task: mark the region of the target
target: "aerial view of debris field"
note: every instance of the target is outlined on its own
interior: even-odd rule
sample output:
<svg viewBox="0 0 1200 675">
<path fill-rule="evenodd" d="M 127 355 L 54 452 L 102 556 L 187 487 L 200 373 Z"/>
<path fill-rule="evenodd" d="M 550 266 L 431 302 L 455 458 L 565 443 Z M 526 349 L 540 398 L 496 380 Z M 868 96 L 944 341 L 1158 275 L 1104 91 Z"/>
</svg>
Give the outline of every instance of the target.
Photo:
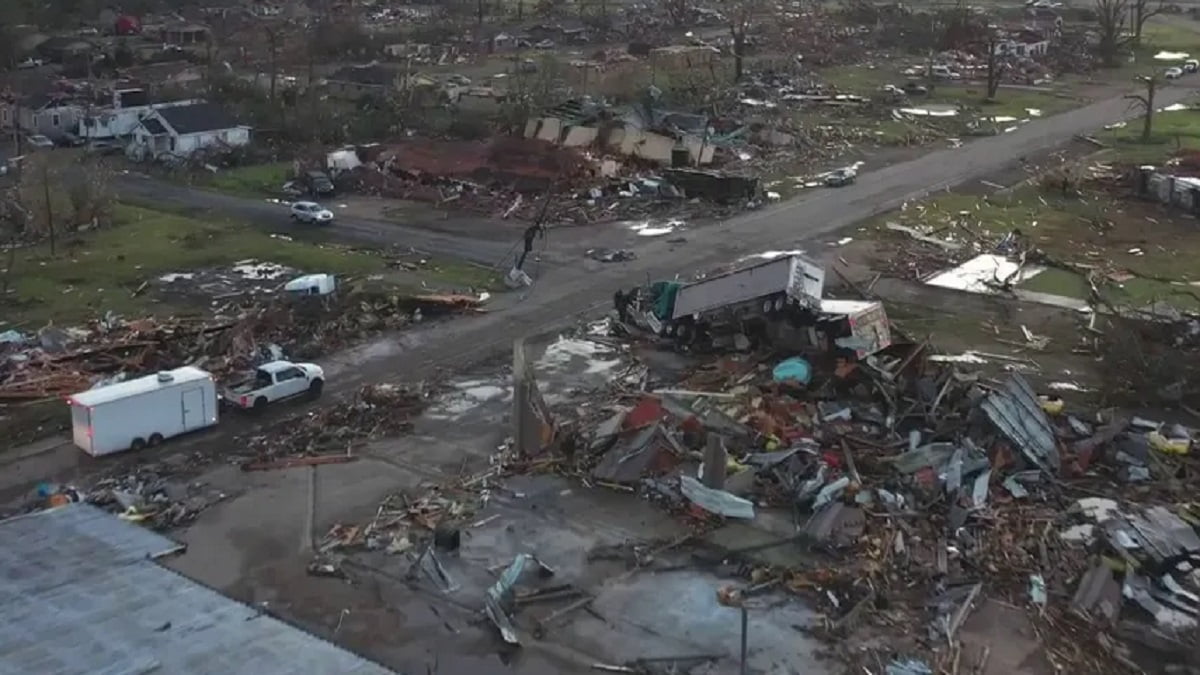
<svg viewBox="0 0 1200 675">
<path fill-rule="evenodd" d="M 0 437 L 0 610 L 0 672 L 566 674 L 1173 675 L 1193 672 L 1200 619 L 1200 510 L 1194 497 L 1200 436 L 1200 228 L 1200 9 L 1153 0 L 918 3 L 655 0 L 440 2 L 318 0 L 104 3 L 14 0 L 0 9 Z"/>
</svg>

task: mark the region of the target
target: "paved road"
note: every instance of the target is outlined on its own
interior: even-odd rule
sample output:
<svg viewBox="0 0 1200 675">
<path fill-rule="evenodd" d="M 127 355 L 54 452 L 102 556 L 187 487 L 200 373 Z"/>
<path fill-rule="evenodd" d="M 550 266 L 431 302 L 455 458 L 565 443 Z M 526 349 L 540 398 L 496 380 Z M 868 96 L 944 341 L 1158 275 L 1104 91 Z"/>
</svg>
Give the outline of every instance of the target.
<svg viewBox="0 0 1200 675">
<path fill-rule="evenodd" d="M 249 199 L 157 180 L 145 175 L 130 172 L 117 177 L 116 188 L 121 195 L 142 202 L 168 205 L 184 209 L 219 212 L 275 231 L 306 226 L 291 223 L 286 205 L 265 199 Z M 404 224 L 356 218 L 339 217 L 331 230 L 338 236 L 370 244 L 406 246 L 433 255 L 452 257 L 488 266 L 494 265 L 512 255 L 513 243 L 485 240 L 438 232 L 431 228 L 420 227 L 420 223 Z"/>
<path fill-rule="evenodd" d="M 854 185 L 835 190 L 817 190 L 799 198 L 685 233 L 687 242 L 673 244 L 661 239 L 648 239 L 637 248 L 638 259 L 626 263 L 602 264 L 577 256 L 567 265 L 546 265 L 534 287 L 519 295 L 505 294 L 491 313 L 417 330 L 384 349 L 369 349 L 339 357 L 346 369 L 336 389 L 348 389 L 381 373 L 392 378 L 422 378 L 447 367 L 460 368 L 506 352 L 515 338 L 563 327 L 607 304 L 614 289 L 635 285 L 649 279 L 694 274 L 760 251 L 796 247 L 828 233 L 895 208 L 905 202 L 982 177 L 1113 122 L 1137 115 L 1125 99 L 1115 98 L 1026 124 L 1013 132 L 975 141 L 958 148 L 937 151 L 910 161 L 862 174 Z M 378 222 L 350 220 L 338 225 L 346 231 L 384 243 L 404 244 L 433 253 L 452 254 L 490 264 L 503 257 L 509 245 Z M 167 200 L 200 208 L 226 210 L 238 217 L 280 218 L 277 205 L 136 179 L 123 180 L 122 187 L 145 199 Z M 1195 89 L 1174 85 L 1159 91 L 1156 103 L 1163 107 L 1195 95 Z"/>
</svg>

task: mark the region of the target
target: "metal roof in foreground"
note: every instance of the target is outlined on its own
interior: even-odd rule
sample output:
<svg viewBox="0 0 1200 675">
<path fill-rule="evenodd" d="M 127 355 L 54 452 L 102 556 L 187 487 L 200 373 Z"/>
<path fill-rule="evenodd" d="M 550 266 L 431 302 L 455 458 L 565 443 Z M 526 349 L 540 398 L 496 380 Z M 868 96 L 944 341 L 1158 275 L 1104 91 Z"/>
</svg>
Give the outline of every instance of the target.
<svg viewBox="0 0 1200 675">
<path fill-rule="evenodd" d="M 157 563 L 155 558 L 182 550 L 180 544 L 86 504 L 75 504 L 0 521 L 0 673 L 38 673 L 42 675 L 165 673 L 179 674 L 262 675 L 301 673 L 383 675 L 391 671 L 203 586 Z"/>
</svg>

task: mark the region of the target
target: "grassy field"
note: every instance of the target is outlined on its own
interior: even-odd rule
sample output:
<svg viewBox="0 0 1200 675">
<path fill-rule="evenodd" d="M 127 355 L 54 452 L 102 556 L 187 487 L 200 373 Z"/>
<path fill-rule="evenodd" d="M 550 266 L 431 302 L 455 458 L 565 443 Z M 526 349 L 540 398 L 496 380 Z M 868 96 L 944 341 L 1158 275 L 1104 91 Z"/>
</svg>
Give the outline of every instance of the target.
<svg viewBox="0 0 1200 675">
<path fill-rule="evenodd" d="M 1054 192 L 1042 192 L 1029 185 L 1009 194 L 983 197 L 950 193 L 882 219 L 937 230 L 944 237 L 952 233 L 955 240 L 998 239 L 1017 229 L 1032 240 L 1035 247 L 1063 262 L 1115 273 L 1098 279 L 1106 297 L 1115 303 L 1141 306 L 1160 300 L 1179 307 L 1200 309 L 1200 270 L 1194 263 L 1200 255 L 1200 232 L 1189 217 L 1169 212 L 1157 204 L 1099 194 L 1066 197 Z M 1023 289 L 1086 299 L 1090 289 L 1083 274 L 1052 268 L 1021 284 Z M 902 236 L 884 230 L 879 237 Z"/>
<path fill-rule="evenodd" d="M 1187 109 L 1156 112 L 1152 122 L 1152 131 L 1150 143 L 1142 142 L 1142 120 L 1131 120 L 1125 126 L 1104 131 L 1097 137 L 1113 147 L 1105 156 L 1114 161 L 1158 165 L 1163 163 L 1172 155 L 1182 150 L 1200 150 L 1200 110 Z"/>
<path fill-rule="evenodd" d="M 251 197 L 278 196 L 284 183 L 290 179 L 292 170 L 292 162 L 278 162 L 266 164 L 238 167 L 225 169 L 197 180 L 198 184 L 229 194 Z"/>
<path fill-rule="evenodd" d="M 377 275 L 401 289 L 420 289 L 422 281 L 432 288 L 487 288 L 495 285 L 492 271 L 466 264 L 431 261 L 415 272 L 396 272 L 389 269 L 385 258 L 375 252 L 358 250 L 334 244 L 288 240 L 240 223 L 199 219 L 179 214 L 126 205 L 117 206 L 115 225 L 59 244 L 57 255 L 51 256 L 46 245 L 19 250 L 13 266 L 10 293 L 2 307 L 0 329 L 16 326 L 31 329 L 50 321 L 65 326 L 112 311 L 125 315 L 198 311 L 206 307 L 177 306 L 154 299 L 153 293 L 133 293 L 145 282 L 167 273 L 223 266 L 245 259 L 274 262 L 308 272 L 326 272 L 344 275 Z"/>
</svg>

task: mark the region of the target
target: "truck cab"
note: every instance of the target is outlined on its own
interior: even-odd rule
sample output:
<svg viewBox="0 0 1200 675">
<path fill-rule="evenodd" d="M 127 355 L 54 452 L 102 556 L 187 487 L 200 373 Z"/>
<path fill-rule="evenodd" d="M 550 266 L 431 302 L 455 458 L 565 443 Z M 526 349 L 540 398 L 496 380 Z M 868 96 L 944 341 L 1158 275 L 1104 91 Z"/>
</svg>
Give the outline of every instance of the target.
<svg viewBox="0 0 1200 675">
<path fill-rule="evenodd" d="M 278 360 L 261 365 L 247 378 L 227 389 L 224 398 L 229 403 L 242 409 L 261 410 L 273 402 L 306 394 L 314 399 L 322 393 L 324 382 L 324 370 L 315 364 L 307 363 L 293 363 L 289 361 Z"/>
</svg>

